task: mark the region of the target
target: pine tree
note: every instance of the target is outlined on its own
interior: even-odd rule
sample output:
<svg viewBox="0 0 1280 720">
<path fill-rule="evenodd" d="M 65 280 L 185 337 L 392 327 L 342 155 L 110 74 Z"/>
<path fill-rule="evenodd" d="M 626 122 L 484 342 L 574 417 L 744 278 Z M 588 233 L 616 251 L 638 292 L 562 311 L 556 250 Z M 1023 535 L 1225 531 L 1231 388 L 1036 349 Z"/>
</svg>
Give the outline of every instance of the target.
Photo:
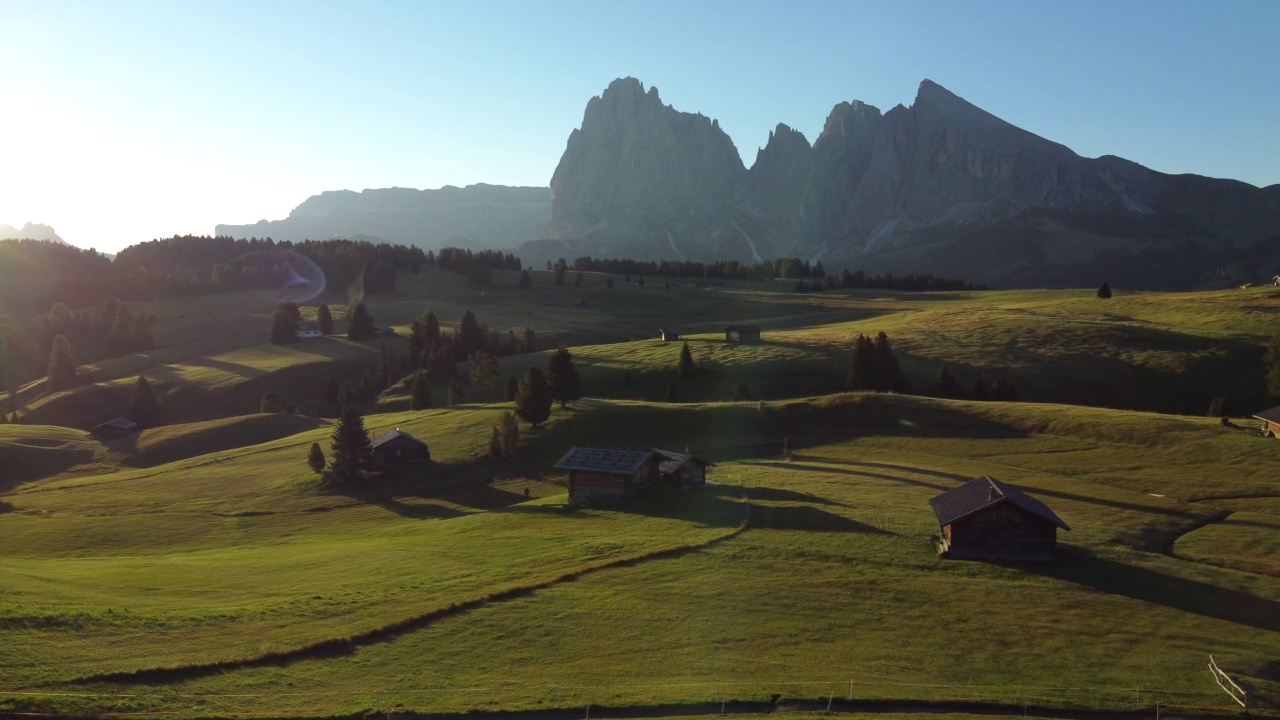
<svg viewBox="0 0 1280 720">
<path fill-rule="evenodd" d="M 341 385 L 336 374 L 330 376 L 326 389 L 325 400 L 331 405 L 338 405 L 340 397 Z"/>
<path fill-rule="evenodd" d="M 745 382 L 740 379 L 738 381 L 736 390 L 733 399 L 735 401 L 749 401 L 753 399 Z"/>
<path fill-rule="evenodd" d="M 1223 418 L 1228 418 L 1234 413 L 1228 397 L 1224 396 L 1217 396 L 1212 399 L 1206 414 L 1208 417 Z"/>
<path fill-rule="evenodd" d="M 458 358 L 468 358 L 474 353 L 485 349 L 484 342 L 484 333 L 475 315 L 472 310 L 467 308 L 459 325 L 455 350 Z"/>
<path fill-rule="evenodd" d="M 485 391 L 495 386 L 498 382 L 500 370 L 497 358 L 493 355 L 485 352 L 475 352 L 470 359 L 473 365 L 470 377 L 473 385 Z"/>
<path fill-rule="evenodd" d="M 552 397 L 545 377 L 542 372 L 534 367 L 530 367 L 521 380 L 515 400 L 515 413 L 519 418 L 535 427 L 549 418 L 552 404 Z"/>
<path fill-rule="evenodd" d="M 347 338 L 355 340 L 368 340 L 376 336 L 376 328 L 373 319 L 364 303 L 360 302 L 356 304 L 348 320 Z"/>
<path fill-rule="evenodd" d="M 419 370 L 415 372 L 410 391 L 410 410 L 423 410 L 433 408 L 432 393 L 431 388 L 425 371 Z"/>
<path fill-rule="evenodd" d="M 905 381 L 888 336 L 882 331 L 877 336 L 873 344 L 875 352 L 875 362 L 877 370 L 877 377 L 875 390 L 883 392 L 901 392 L 905 390 Z"/>
<path fill-rule="evenodd" d="M 532 284 L 531 277 L 527 270 L 522 270 L 521 274 L 519 278 L 519 288 L 530 288 Z"/>
<path fill-rule="evenodd" d="M 1019 393 L 1014 383 L 1003 378 L 999 378 L 996 382 L 992 390 L 992 400 L 1011 402 L 1017 401 L 1019 397 Z"/>
<path fill-rule="evenodd" d="M 73 384 L 76 373 L 76 365 L 72 355 L 70 346 L 65 336 L 60 334 L 53 339 L 47 371 L 47 386 L 52 391 L 66 389 Z"/>
<path fill-rule="evenodd" d="M 455 379 L 448 384 L 448 406 L 456 406 L 466 403 L 465 394 L 460 381 Z"/>
<path fill-rule="evenodd" d="M 531 353 L 535 351 L 537 346 L 536 337 L 536 333 L 534 329 L 530 327 L 526 327 L 524 334 L 523 349 L 523 353 Z"/>
<path fill-rule="evenodd" d="M 322 450 L 318 442 L 311 445 L 308 457 L 308 465 L 313 471 L 319 474 L 323 474 L 326 464 L 326 459 Z"/>
<path fill-rule="evenodd" d="M 122 303 L 118 306 L 106 344 L 113 355 L 121 355 L 129 352 L 133 344 L 135 327 L 134 317 L 126 305 Z"/>
<path fill-rule="evenodd" d="M 274 414 L 281 413 L 284 409 L 284 403 L 281 395 L 275 391 L 269 391 L 261 398 L 259 412 L 269 414 Z"/>
<path fill-rule="evenodd" d="M 697 368 L 693 360 L 689 346 L 685 341 L 681 351 L 677 367 L 678 378 L 682 381 L 691 381 L 696 378 Z"/>
<path fill-rule="evenodd" d="M 272 319 L 270 339 L 273 344 L 288 344 L 297 342 L 297 325 L 286 303 L 281 303 L 277 307 Z"/>
<path fill-rule="evenodd" d="M 1112 297 L 1112 291 L 1108 283 L 1104 282 L 1097 291 L 1097 297 L 1101 299 L 1108 299 Z"/>
<path fill-rule="evenodd" d="M 944 365 L 939 372 L 937 385 L 935 389 L 935 393 L 938 397 L 959 399 L 963 397 L 963 390 L 957 380 Z"/>
<path fill-rule="evenodd" d="M 503 457 L 514 457 L 518 450 L 520 431 L 516 416 L 511 412 L 503 412 L 500 417 L 500 424 L 501 448 Z"/>
<path fill-rule="evenodd" d="M 564 284 L 565 268 L 561 265 L 555 266 L 554 283 L 557 286 L 563 286 Z"/>
<path fill-rule="evenodd" d="M 665 402 L 672 403 L 676 403 L 680 402 L 675 382 L 673 382 L 668 384 L 665 395 Z"/>
<path fill-rule="evenodd" d="M 990 386 L 984 378 L 979 376 L 974 380 L 973 399 L 979 401 L 988 401 L 992 399 L 992 394 Z"/>
<path fill-rule="evenodd" d="M 547 373 L 547 379 L 552 398 L 565 408 L 570 401 L 578 399 L 582 396 L 581 378 L 573 362 L 572 357 L 568 349 L 561 347 L 554 352 L 549 361 Z"/>
<path fill-rule="evenodd" d="M 850 369 L 848 388 L 854 391 L 866 391 L 875 390 L 879 381 L 879 376 L 875 354 L 875 349 L 871 340 L 860 333 L 855 340 L 854 354 Z"/>
<path fill-rule="evenodd" d="M 370 439 L 360 414 L 354 405 L 349 405 L 344 409 L 341 417 L 331 436 L 331 450 L 332 460 L 330 466 L 335 479 L 340 482 L 354 482 L 360 478 L 362 471 L 374 468 L 374 458 Z"/>
<path fill-rule="evenodd" d="M 505 399 L 509 402 L 514 401 L 518 391 L 519 385 L 518 378 L 513 374 L 509 379 L 506 388 Z"/>
<path fill-rule="evenodd" d="M 441 343 L 435 349 L 428 362 L 427 369 L 429 381 L 434 384 L 446 384 L 458 378 L 457 365 L 452 352 Z"/>
<path fill-rule="evenodd" d="M 161 407 L 148 380 L 141 374 L 136 381 L 131 403 L 126 415 L 130 419 L 144 427 L 153 427 L 161 424 L 162 416 Z"/>
<path fill-rule="evenodd" d="M 331 310 L 327 304 L 321 304 L 317 310 L 317 322 L 323 335 L 332 335 L 334 331 L 334 324 Z"/>
</svg>

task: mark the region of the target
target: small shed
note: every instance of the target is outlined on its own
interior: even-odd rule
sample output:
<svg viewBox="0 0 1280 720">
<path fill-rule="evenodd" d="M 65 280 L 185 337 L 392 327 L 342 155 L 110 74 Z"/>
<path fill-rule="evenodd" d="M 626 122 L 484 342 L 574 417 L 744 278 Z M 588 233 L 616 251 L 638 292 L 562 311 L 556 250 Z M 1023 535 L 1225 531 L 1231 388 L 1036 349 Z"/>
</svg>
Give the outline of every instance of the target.
<svg viewBox="0 0 1280 720">
<path fill-rule="evenodd" d="M 761 340 L 761 330 L 758 326 L 744 325 L 733 325 L 725 328 L 726 338 L 726 342 L 733 343 L 759 343 Z"/>
<path fill-rule="evenodd" d="M 1253 415 L 1253 417 L 1262 421 L 1261 434 L 1265 436 L 1272 437 L 1280 435 L 1280 405 Z"/>
<path fill-rule="evenodd" d="M 1014 487 L 985 475 L 929 500 L 940 526 L 939 551 L 942 556 L 957 559 L 1012 561 L 1048 561 L 1054 559 L 1056 552 L 1056 531 L 1070 529 L 1048 506 Z"/>
<path fill-rule="evenodd" d="M 139 432 L 140 426 L 135 422 L 126 418 L 116 418 L 107 422 L 95 426 L 89 430 L 89 435 L 99 440 L 110 440 L 124 437 Z"/>
<path fill-rule="evenodd" d="M 620 501 L 632 498 L 656 480 L 659 456 L 650 451 L 584 448 L 572 447 L 556 464 L 554 469 L 567 471 L 569 475 L 569 500 L 571 504 L 584 504 L 600 501 Z"/>
<path fill-rule="evenodd" d="M 678 329 L 669 327 L 660 328 L 660 338 L 665 342 L 670 342 L 680 340 L 680 333 Z"/>
<path fill-rule="evenodd" d="M 427 444 L 419 440 L 408 433 L 397 428 L 381 434 L 372 440 L 372 448 L 377 462 L 381 467 L 399 466 L 405 464 L 430 462 L 431 458 Z"/>
<path fill-rule="evenodd" d="M 296 337 L 300 339 L 311 338 L 318 338 L 324 336 L 318 323 L 314 321 L 299 321 L 296 327 Z"/>
<path fill-rule="evenodd" d="M 659 462 L 658 466 L 659 480 L 663 483 L 674 487 L 687 488 L 698 487 L 704 485 L 706 481 L 706 469 L 715 464 L 691 454 L 659 449 L 653 450 L 658 457 Z"/>
</svg>

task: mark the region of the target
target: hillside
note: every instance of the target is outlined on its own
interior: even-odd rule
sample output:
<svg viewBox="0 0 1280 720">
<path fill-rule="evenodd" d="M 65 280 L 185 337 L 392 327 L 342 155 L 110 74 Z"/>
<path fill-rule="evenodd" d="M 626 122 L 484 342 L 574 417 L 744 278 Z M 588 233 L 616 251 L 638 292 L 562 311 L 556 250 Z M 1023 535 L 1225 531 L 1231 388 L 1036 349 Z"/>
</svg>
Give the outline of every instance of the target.
<svg viewBox="0 0 1280 720">
<path fill-rule="evenodd" d="M 852 680 L 858 699 L 973 700 L 1004 706 L 1128 708 L 1155 704 L 1208 705 L 1222 702 L 1202 663 L 1208 651 L 1251 688 L 1263 714 L 1280 689 L 1270 650 L 1280 638 L 1280 576 L 1275 575 L 1276 488 L 1269 472 L 1280 446 L 1214 420 L 1022 403 L 972 403 L 879 395 L 840 395 L 779 403 L 669 404 L 590 400 L 557 412 L 545 428 L 526 432 L 519 457 L 503 463 L 474 456 L 501 405 L 370 416 L 370 430 L 402 427 L 428 442 L 438 463 L 429 473 L 368 494 L 324 492 L 302 461 L 307 445 L 327 437 L 326 427 L 153 467 L 31 483 L 2 497 L 0 569 L 9 580 L 0 591 L 0 660 L 10 672 L 0 708 L 85 712 L 155 710 L 193 718 L 248 711 L 317 717 L 393 710 L 452 711 L 634 705 L 847 694 Z M 1071 524 L 1061 562 L 1048 567 L 940 561 L 927 537 L 937 530 L 926 499 L 983 472 L 1014 482 L 1047 501 Z M 570 510 L 551 464 L 568 444 L 603 444 L 624 436 L 628 446 L 688 446 L 717 460 L 712 485 L 695 492 L 659 492 L 627 508 Z M 780 463 L 776 442 L 786 434 L 797 456 Z M 1251 566 L 1239 567 L 1235 547 L 1250 547 Z M 1018 627 L 1017 638 L 991 634 L 992 626 Z"/>
</svg>

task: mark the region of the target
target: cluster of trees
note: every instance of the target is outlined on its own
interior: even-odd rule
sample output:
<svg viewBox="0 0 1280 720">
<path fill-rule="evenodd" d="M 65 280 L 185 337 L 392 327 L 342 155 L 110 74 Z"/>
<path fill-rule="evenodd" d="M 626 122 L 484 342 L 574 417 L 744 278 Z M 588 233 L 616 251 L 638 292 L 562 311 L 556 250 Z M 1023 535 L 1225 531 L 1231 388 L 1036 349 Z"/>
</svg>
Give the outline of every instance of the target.
<svg viewBox="0 0 1280 720">
<path fill-rule="evenodd" d="M 154 348 L 152 329 L 154 318 L 144 314 L 134 314 L 127 305 L 113 298 L 107 298 L 90 308 L 72 311 L 63 301 L 54 303 L 36 328 L 23 332 L 15 332 L 5 337 L 5 348 L 25 366 L 27 376 L 44 375 L 49 378 L 50 390 L 65 389 L 73 383 L 76 365 L 107 359 Z"/>
<path fill-rule="evenodd" d="M 349 485 L 364 480 L 376 467 L 371 441 L 356 403 L 347 403 L 331 435 L 330 448 L 331 458 L 327 460 L 318 442 L 310 446 L 307 461 L 309 466 L 328 484 Z"/>
<path fill-rule="evenodd" d="M 974 379 L 971 395 L 967 395 L 957 378 L 944 366 L 940 371 L 933 395 L 939 397 L 964 400 L 967 396 L 974 400 L 983 401 L 1018 401 L 1019 393 L 1015 384 L 1011 381 L 1001 377 L 992 384 L 980 375 Z"/>
<path fill-rule="evenodd" d="M 850 390 L 863 391 L 909 393 L 911 388 L 902 372 L 888 336 L 882 331 L 873 339 L 861 334 L 855 339 L 853 356 L 847 385 Z"/>
<path fill-rule="evenodd" d="M 0 240 L 0 289 L 21 288 L 24 296 L 19 298 L 25 307 L 34 312 L 43 312 L 56 302 L 63 301 L 74 307 L 89 306 L 108 296 L 124 297 L 111 281 L 112 260 L 92 249 L 85 250 L 61 243 L 35 240 Z"/>
<path fill-rule="evenodd" d="M 427 264 L 462 275 L 473 277 L 482 276 L 487 280 L 487 270 L 520 270 L 522 266 L 520 258 L 510 253 L 492 250 L 475 251 L 453 247 L 444 247 L 437 254 L 427 253 Z"/>
<path fill-rule="evenodd" d="M 569 350 L 563 347 L 556 350 L 549 359 L 546 374 L 534 366 L 529 368 L 516 384 L 513 398 L 516 416 L 535 427 L 549 418 L 553 403 L 558 402 L 563 409 L 569 403 L 582 397 L 582 382 Z"/>
</svg>

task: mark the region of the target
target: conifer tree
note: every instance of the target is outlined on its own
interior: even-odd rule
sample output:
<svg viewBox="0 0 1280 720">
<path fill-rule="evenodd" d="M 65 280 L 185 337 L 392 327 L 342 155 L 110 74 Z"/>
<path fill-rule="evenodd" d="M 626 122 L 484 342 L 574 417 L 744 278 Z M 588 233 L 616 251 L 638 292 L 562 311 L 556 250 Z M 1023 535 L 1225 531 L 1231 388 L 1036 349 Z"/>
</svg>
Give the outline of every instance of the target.
<svg viewBox="0 0 1280 720">
<path fill-rule="evenodd" d="M 515 413 L 519 418 L 535 427 L 545 421 L 550 415 L 552 399 L 546 379 L 542 372 L 535 367 L 531 367 L 521 379 L 515 401 Z"/>
<path fill-rule="evenodd" d="M 466 403 L 464 389 L 463 388 L 460 381 L 455 379 L 448 384 L 448 405 L 452 407 Z"/>
<path fill-rule="evenodd" d="M 935 389 L 935 393 L 938 397 L 959 399 L 963 397 L 963 390 L 957 380 L 944 365 L 939 372 L 937 386 Z"/>
<path fill-rule="evenodd" d="M 606 279 L 606 283 L 605 284 L 606 288 L 612 288 L 615 286 L 611 277 L 607 277 Z"/>
<path fill-rule="evenodd" d="M 482 390 L 486 391 L 496 385 L 498 381 L 500 370 L 497 358 L 493 355 L 485 352 L 475 352 L 470 359 L 473 365 L 470 377 L 473 384 Z"/>
<path fill-rule="evenodd" d="M 358 409 L 353 405 L 348 405 L 343 411 L 342 415 L 331 436 L 331 452 L 332 460 L 330 466 L 335 480 L 346 483 L 354 482 L 361 477 L 361 472 L 374 468 L 374 460 L 371 442 Z"/>
<path fill-rule="evenodd" d="M 519 288 L 527 288 L 531 287 L 532 283 L 530 273 L 526 270 L 522 270 L 521 274 L 519 278 Z"/>
<path fill-rule="evenodd" d="M 1018 390 L 1012 381 L 1001 378 L 999 378 L 992 389 L 992 399 L 1000 401 L 1012 402 L 1018 400 L 1019 396 Z"/>
<path fill-rule="evenodd" d="M 1097 297 L 1101 299 L 1108 299 L 1112 297 L 1112 291 L 1108 283 L 1104 282 L 1097 291 Z"/>
<path fill-rule="evenodd" d="M 317 322 L 323 335 L 332 335 L 334 331 L 334 324 L 331 310 L 327 304 L 321 304 L 317 310 Z"/>
<path fill-rule="evenodd" d="M 433 408 L 432 394 L 430 384 L 427 377 L 427 373 L 423 370 L 419 370 L 414 373 L 414 377 L 410 391 L 410 410 L 421 410 Z"/>
<path fill-rule="evenodd" d="M 514 401 L 518 392 L 519 386 L 518 378 L 513 374 L 509 379 L 506 388 L 506 401 Z"/>
<path fill-rule="evenodd" d="M 584 278 L 583 273 L 579 272 L 575 274 L 574 288 L 578 288 L 582 287 Z"/>
<path fill-rule="evenodd" d="M 376 328 L 373 319 L 364 302 L 356 304 L 348 320 L 347 338 L 355 340 L 367 340 L 376 336 Z"/>
<path fill-rule="evenodd" d="M 154 320 L 154 316 L 148 315 L 139 315 L 135 320 L 133 334 L 130 345 L 130 349 L 135 352 L 154 349 L 155 343 L 152 331 L 152 327 Z"/>
<path fill-rule="evenodd" d="M 689 346 L 686 341 L 682 347 L 677 367 L 678 378 L 682 381 L 690 381 L 696 378 L 697 368 L 693 360 Z"/>
<path fill-rule="evenodd" d="M 318 442 L 316 442 L 311 445 L 308 457 L 308 465 L 313 471 L 319 474 L 323 474 L 326 464 L 326 459 L 322 450 Z"/>
<path fill-rule="evenodd" d="M 515 415 L 511 412 L 503 412 L 500 417 L 501 439 L 501 446 L 503 457 L 514 457 L 518 449 L 520 434 L 519 426 Z"/>
<path fill-rule="evenodd" d="M 992 399 L 992 394 L 991 387 L 983 377 L 979 376 L 974 380 L 973 399 L 979 401 L 988 401 Z"/>
<path fill-rule="evenodd" d="M 568 349 L 561 347 L 554 352 L 549 361 L 547 375 L 547 379 L 552 398 L 565 408 L 570 401 L 578 399 L 582 396 L 581 378 L 573 362 L 572 357 Z"/>
<path fill-rule="evenodd" d="M 141 374 L 136 381 L 131 403 L 126 415 L 130 419 L 144 427 L 153 427 L 159 425 L 162 419 L 161 407 L 148 380 Z"/>
<path fill-rule="evenodd" d="M 476 352 L 484 350 L 484 333 L 475 315 L 472 310 L 467 308 L 459 325 L 455 350 L 458 358 L 467 358 Z"/>
<path fill-rule="evenodd" d="M 135 324 L 133 315 L 125 303 L 119 303 L 107 341 L 108 350 L 114 355 L 121 355 L 130 351 L 134 340 Z"/>
<path fill-rule="evenodd" d="M 431 383 L 438 384 L 446 384 L 457 379 L 458 375 L 457 365 L 452 352 L 442 344 L 437 346 L 430 358 L 427 366 L 428 378 Z"/>
<path fill-rule="evenodd" d="M 259 410 L 261 413 L 272 414 L 281 413 L 284 409 L 284 404 L 282 396 L 277 391 L 268 391 L 262 397 Z"/>
<path fill-rule="evenodd" d="M 72 355 L 70 346 L 65 336 L 60 334 L 53 339 L 47 371 L 47 384 L 49 389 L 53 391 L 65 389 L 73 384 L 76 373 L 76 365 Z"/>
<path fill-rule="evenodd" d="M 675 382 L 672 382 L 667 385 L 665 396 L 665 402 L 672 403 L 676 403 L 680 402 Z"/>
<path fill-rule="evenodd" d="M 854 391 L 866 391 L 875 390 L 878 383 L 878 371 L 876 366 L 875 349 L 872 341 L 863 334 L 859 334 L 855 341 L 854 353 L 850 369 L 848 388 Z"/>
<path fill-rule="evenodd" d="M 270 338 L 272 344 L 288 344 L 297 342 L 297 323 L 293 318 L 293 314 L 288 307 L 289 303 L 280 303 L 273 315 Z"/>
<path fill-rule="evenodd" d="M 340 397 L 341 385 L 336 374 L 330 376 L 326 389 L 325 400 L 331 405 L 338 405 Z"/>
<path fill-rule="evenodd" d="M 536 337 L 536 333 L 534 329 L 530 327 L 526 327 L 524 334 L 523 349 L 523 353 L 531 353 L 535 351 L 537 346 Z"/>
<path fill-rule="evenodd" d="M 733 399 L 735 401 L 749 401 L 753 399 L 745 382 L 740 379 L 738 381 L 736 390 Z"/>
<path fill-rule="evenodd" d="M 554 283 L 557 286 L 563 286 L 564 282 L 565 270 L 564 266 L 558 264 L 555 268 Z"/>
</svg>

